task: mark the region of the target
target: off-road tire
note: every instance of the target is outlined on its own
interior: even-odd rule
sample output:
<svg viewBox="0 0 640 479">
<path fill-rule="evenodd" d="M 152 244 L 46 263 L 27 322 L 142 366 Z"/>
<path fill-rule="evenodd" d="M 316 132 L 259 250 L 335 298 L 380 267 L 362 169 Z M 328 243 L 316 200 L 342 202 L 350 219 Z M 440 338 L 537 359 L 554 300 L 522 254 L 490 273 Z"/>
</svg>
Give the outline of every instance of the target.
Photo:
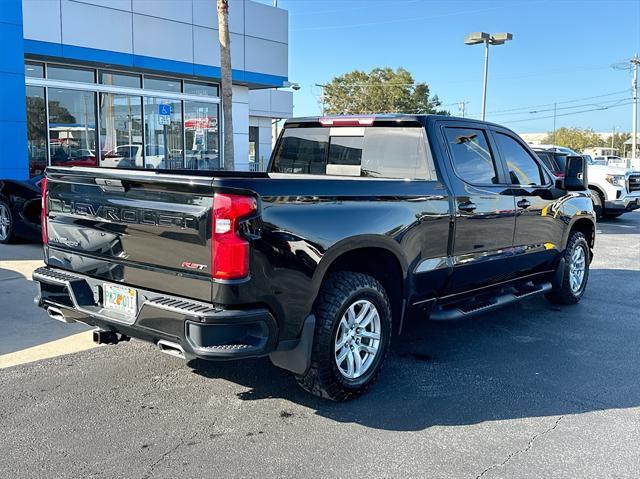
<svg viewBox="0 0 640 479">
<path fill-rule="evenodd" d="M 368 275 L 352 272 L 338 272 L 328 275 L 315 302 L 314 311 L 316 322 L 311 356 L 310 367 L 304 375 L 295 377 L 303 389 L 317 396 L 335 401 L 344 401 L 352 399 L 364 393 L 376 380 L 389 350 L 392 328 L 392 316 L 389 298 L 381 284 L 374 278 Z M 370 367 L 361 377 L 354 379 L 345 378 L 339 371 L 335 359 L 335 337 L 340 320 L 349 306 L 361 299 L 369 300 L 378 310 L 381 328 L 379 349 Z"/>
<path fill-rule="evenodd" d="M 544 296 L 553 304 L 570 305 L 578 303 L 581 299 L 587 286 L 589 274 L 589 266 L 591 255 L 589 245 L 583 233 L 575 231 L 570 234 L 563 256 L 564 257 L 562 283 L 557 289 L 551 291 Z M 580 289 L 576 292 L 573 291 L 570 284 L 570 275 L 571 263 L 574 251 L 579 247 L 584 248 L 586 255 L 584 277 Z"/>
</svg>

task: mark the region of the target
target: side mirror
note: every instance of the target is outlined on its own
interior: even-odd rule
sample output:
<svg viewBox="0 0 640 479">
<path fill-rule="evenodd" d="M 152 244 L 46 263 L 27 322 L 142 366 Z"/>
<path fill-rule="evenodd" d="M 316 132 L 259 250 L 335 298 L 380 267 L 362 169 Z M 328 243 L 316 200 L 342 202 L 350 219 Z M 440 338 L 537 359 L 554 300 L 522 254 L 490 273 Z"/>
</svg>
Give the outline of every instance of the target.
<svg viewBox="0 0 640 479">
<path fill-rule="evenodd" d="M 564 177 L 561 181 L 562 183 L 561 188 L 570 191 L 578 191 L 588 189 L 587 166 L 585 159 L 580 156 L 568 156 L 566 162 L 565 173 Z"/>
</svg>

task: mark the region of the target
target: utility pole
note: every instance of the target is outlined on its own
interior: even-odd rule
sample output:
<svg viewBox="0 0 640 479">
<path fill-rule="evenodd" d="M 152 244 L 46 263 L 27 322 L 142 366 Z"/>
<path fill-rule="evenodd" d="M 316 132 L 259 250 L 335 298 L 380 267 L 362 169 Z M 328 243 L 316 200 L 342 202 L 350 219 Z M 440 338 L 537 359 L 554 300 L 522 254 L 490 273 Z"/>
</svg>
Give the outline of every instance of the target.
<svg viewBox="0 0 640 479">
<path fill-rule="evenodd" d="M 611 140 L 611 148 L 613 151 L 614 147 L 614 141 L 616 129 L 616 127 L 614 124 L 613 128 Z"/>
<path fill-rule="evenodd" d="M 460 117 L 465 118 L 465 116 L 466 104 L 470 102 L 467 101 L 462 101 L 458 103 Z"/>
<path fill-rule="evenodd" d="M 556 118 L 557 104 L 558 103 L 554 102 L 554 106 L 553 123 L 553 143 L 555 146 L 556 142 Z"/>
<path fill-rule="evenodd" d="M 631 157 L 634 161 L 637 157 L 637 148 L 638 126 L 637 109 L 638 111 L 638 66 L 640 62 L 637 52 L 631 60 L 634 72 L 633 74 L 632 89 L 632 98 L 633 102 L 632 117 L 632 155 Z"/>
</svg>

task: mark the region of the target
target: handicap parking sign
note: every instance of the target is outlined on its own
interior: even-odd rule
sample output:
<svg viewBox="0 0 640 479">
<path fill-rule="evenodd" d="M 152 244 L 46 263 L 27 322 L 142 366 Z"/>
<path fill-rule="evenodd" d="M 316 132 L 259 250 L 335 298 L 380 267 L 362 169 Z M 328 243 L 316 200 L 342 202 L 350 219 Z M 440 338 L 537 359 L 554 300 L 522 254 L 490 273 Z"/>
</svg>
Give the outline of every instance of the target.
<svg viewBox="0 0 640 479">
<path fill-rule="evenodd" d="M 165 104 L 160 104 L 158 105 L 159 123 L 161 125 L 170 125 L 171 121 L 171 105 Z"/>
</svg>

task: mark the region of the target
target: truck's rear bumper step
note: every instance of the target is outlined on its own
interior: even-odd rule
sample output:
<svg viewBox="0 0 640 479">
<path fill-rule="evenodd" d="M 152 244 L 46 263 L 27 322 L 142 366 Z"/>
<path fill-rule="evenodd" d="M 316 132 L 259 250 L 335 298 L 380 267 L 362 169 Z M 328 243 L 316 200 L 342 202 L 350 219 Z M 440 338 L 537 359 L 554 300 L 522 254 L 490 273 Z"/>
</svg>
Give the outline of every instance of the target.
<svg viewBox="0 0 640 479">
<path fill-rule="evenodd" d="M 278 334 L 276 321 L 267 309 L 235 310 L 223 309 L 214 305 L 191 300 L 187 298 L 174 297 L 136 288 L 139 306 L 135 317 L 125 318 L 101 306 L 102 296 L 101 289 L 104 281 L 55 269 L 44 267 L 34 271 L 33 278 L 39 285 L 40 292 L 35 302 L 41 307 L 54 312 L 53 318 L 67 322 L 77 321 L 96 326 L 105 334 L 111 332 L 152 342 L 164 352 L 182 351 L 177 357 L 211 359 L 234 359 L 267 355 L 274 350 Z M 167 343 L 175 346 L 171 348 L 166 347 Z"/>
<path fill-rule="evenodd" d="M 525 298 L 541 294 L 551 290 L 553 285 L 549 282 L 542 282 L 526 286 L 519 289 L 512 289 L 507 292 L 502 292 L 493 296 L 486 296 L 482 299 L 457 303 L 436 307 L 430 314 L 429 319 L 436 321 L 443 321 L 458 320 L 478 314 L 490 311 L 501 307 L 507 304 L 523 300 Z"/>
</svg>

